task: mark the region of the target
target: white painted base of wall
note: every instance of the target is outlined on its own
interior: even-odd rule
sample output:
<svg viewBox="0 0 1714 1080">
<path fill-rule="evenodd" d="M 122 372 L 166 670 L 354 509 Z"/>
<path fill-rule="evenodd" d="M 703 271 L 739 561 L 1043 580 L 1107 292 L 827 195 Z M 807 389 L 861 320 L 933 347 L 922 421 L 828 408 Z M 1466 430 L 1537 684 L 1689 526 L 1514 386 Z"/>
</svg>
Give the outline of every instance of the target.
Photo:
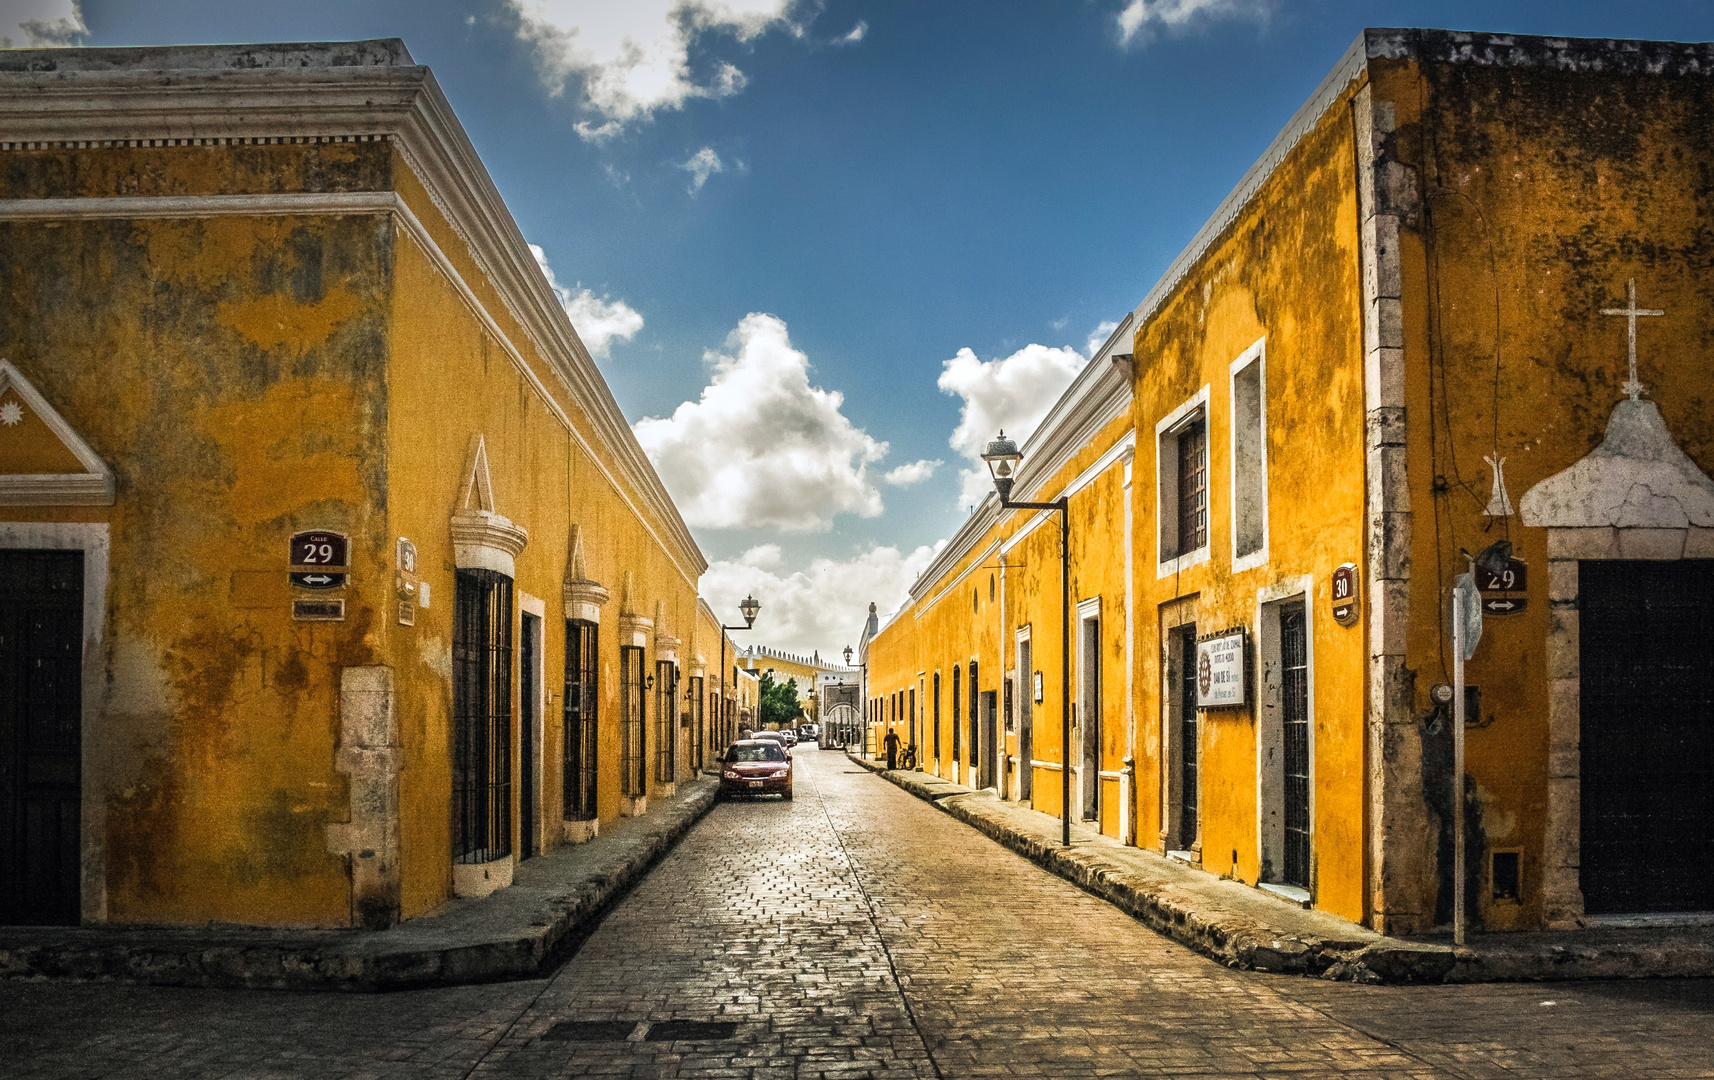
<svg viewBox="0 0 1714 1080">
<path fill-rule="evenodd" d="M 619 813 L 621 817 L 635 817 L 642 816 L 647 813 L 648 805 L 648 800 L 646 796 L 621 796 Z"/>
<path fill-rule="evenodd" d="M 576 844 L 587 842 L 596 838 L 599 833 L 599 820 L 573 820 L 563 822 L 563 832 L 565 843 Z"/>
<path fill-rule="evenodd" d="M 487 896 L 499 889 L 510 886 L 513 882 L 514 860 L 509 856 L 483 864 L 453 864 L 453 891 L 455 896 L 463 898 L 478 898 Z"/>
<path fill-rule="evenodd" d="M 672 798 L 676 793 L 676 783 L 656 783 L 652 789 L 655 793 L 656 797 L 665 798 Z"/>
</svg>

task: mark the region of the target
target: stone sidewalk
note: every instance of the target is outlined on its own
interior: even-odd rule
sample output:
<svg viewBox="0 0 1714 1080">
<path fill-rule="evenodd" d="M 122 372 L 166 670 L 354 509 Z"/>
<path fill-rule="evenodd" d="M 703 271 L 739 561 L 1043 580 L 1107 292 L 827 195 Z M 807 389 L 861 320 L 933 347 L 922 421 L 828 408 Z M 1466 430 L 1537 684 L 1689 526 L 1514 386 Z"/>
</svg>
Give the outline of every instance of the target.
<svg viewBox="0 0 1714 1080">
<path fill-rule="evenodd" d="M 432 914 L 405 921 L 387 931 L 339 930 L 272 931 L 237 927 L 0 927 L 0 978 L 54 977 L 108 980 L 160 985 L 318 990 L 377 991 L 486 982 L 542 975 L 571 953 L 613 905 L 709 811 L 718 781 L 704 777 L 679 785 L 678 794 L 647 815 L 603 826 L 601 835 L 588 843 L 563 847 L 518 864 L 513 885 L 483 898 L 454 900 Z"/>
<path fill-rule="evenodd" d="M 1118 907 L 1157 932 L 1233 968 L 1372 983 L 1443 983 L 1714 976 L 1714 926 L 1473 935 L 1466 948 L 1453 948 L 1449 938 L 1407 939 L 1388 937 L 1325 912 L 1308 910 L 1249 885 L 1220 877 L 1145 849 L 1126 846 L 1074 821 L 1070 848 L 1061 845 L 1061 821 L 1019 803 L 1000 800 L 991 789 L 977 791 L 919 771 L 888 770 L 880 763 L 851 754 L 850 759 L 971 826 L 1038 865 Z"/>
</svg>

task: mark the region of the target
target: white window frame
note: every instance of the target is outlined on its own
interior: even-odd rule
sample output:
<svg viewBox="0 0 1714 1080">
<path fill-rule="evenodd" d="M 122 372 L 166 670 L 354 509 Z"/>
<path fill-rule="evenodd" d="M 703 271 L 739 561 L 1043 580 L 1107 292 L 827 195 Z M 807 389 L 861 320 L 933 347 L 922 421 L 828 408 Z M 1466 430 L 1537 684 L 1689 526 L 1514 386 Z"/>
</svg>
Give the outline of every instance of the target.
<svg viewBox="0 0 1714 1080">
<path fill-rule="evenodd" d="M 1170 521 L 1176 537 L 1178 525 L 1177 470 L 1176 434 L 1200 414 L 1211 436 L 1208 411 L 1211 384 L 1204 384 L 1198 392 L 1160 420 L 1155 427 L 1155 489 L 1157 496 L 1156 544 L 1157 552 L 1157 579 L 1168 577 L 1190 567 L 1209 561 L 1213 547 L 1212 536 L 1213 485 L 1209 486 L 1210 541 L 1190 552 L 1167 556 L 1164 535 Z M 1170 470 L 1165 468 L 1165 447 L 1170 438 L 1173 443 L 1172 466 Z M 1171 499 L 1167 498 L 1169 477 L 1171 486 Z"/>
<path fill-rule="evenodd" d="M 1266 397 L 1266 337 L 1258 340 L 1230 364 L 1228 381 L 1229 401 L 1229 515 L 1233 572 L 1238 572 L 1265 565 L 1268 561 L 1270 536 L 1269 529 L 1268 438 Z M 1239 496 L 1237 475 L 1239 419 L 1236 412 L 1236 381 L 1240 373 L 1253 363 L 1257 365 L 1260 414 L 1259 449 L 1260 453 L 1262 538 L 1259 550 L 1240 557 L 1238 551 L 1238 518 Z"/>
</svg>

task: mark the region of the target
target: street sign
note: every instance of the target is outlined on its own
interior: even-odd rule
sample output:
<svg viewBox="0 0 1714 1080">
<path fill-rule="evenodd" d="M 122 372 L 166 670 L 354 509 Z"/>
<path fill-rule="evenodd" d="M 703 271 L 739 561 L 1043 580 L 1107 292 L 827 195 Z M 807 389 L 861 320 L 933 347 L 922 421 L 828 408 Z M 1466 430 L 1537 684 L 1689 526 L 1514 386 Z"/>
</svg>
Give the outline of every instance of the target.
<svg viewBox="0 0 1714 1080">
<path fill-rule="evenodd" d="M 1353 563 L 1345 563 L 1336 568 L 1333 574 L 1331 586 L 1332 616 L 1338 624 L 1350 626 L 1357 621 L 1360 608 L 1357 565 Z"/>
<path fill-rule="evenodd" d="M 290 541 L 290 565 L 294 568 L 335 569 L 344 570 L 348 565 L 349 540 L 345 535 L 326 531 L 307 531 L 294 534 Z"/>
<path fill-rule="evenodd" d="M 1483 627 L 1483 610 L 1473 576 L 1468 573 L 1457 576 L 1453 592 L 1452 616 L 1455 638 L 1462 647 L 1460 659 L 1467 660 L 1471 658 L 1480 639 Z"/>
<path fill-rule="evenodd" d="M 300 587 L 314 589 L 328 589 L 342 587 L 346 582 L 346 574 L 342 573 L 310 572 L 294 572 L 289 575 L 292 583 Z"/>
<path fill-rule="evenodd" d="M 322 530 L 298 532 L 290 538 L 289 551 L 290 579 L 293 585 L 309 589 L 331 589 L 346 585 L 349 554 L 349 538 L 343 534 Z"/>
<path fill-rule="evenodd" d="M 1247 634 L 1240 629 L 1197 642 L 1197 708 L 1243 707 L 1246 703 L 1245 648 Z"/>
<path fill-rule="evenodd" d="M 1500 615 L 1515 614 L 1524 610 L 1527 605 L 1527 566 L 1520 560 L 1514 558 L 1509 560 L 1503 569 L 1494 571 L 1478 570 L 1475 575 L 1482 597 L 1482 610 L 1489 614 Z"/>
</svg>

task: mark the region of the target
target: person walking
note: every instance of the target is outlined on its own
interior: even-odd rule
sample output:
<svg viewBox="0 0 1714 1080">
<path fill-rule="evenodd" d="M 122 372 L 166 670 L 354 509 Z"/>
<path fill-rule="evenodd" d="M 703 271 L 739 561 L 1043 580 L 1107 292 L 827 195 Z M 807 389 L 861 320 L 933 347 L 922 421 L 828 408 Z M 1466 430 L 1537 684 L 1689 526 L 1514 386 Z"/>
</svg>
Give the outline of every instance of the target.
<svg viewBox="0 0 1714 1080">
<path fill-rule="evenodd" d="M 897 762 L 900 740 L 896 732 L 889 730 L 883 741 L 884 745 L 888 770 L 893 770 L 897 768 Z"/>
</svg>

